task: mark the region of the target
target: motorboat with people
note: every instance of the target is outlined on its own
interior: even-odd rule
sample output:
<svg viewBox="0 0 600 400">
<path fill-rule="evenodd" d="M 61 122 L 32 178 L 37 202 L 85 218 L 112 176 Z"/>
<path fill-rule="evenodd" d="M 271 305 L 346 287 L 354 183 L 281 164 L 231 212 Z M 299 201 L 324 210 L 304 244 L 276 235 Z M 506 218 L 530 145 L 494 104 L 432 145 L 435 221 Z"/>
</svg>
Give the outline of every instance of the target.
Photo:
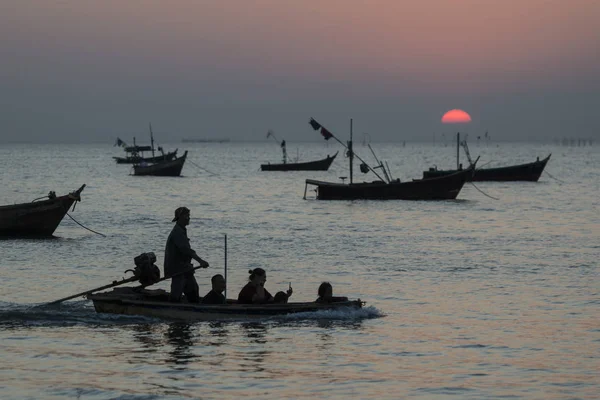
<svg viewBox="0 0 600 400">
<path fill-rule="evenodd" d="M 227 300 L 227 304 L 199 304 L 183 302 L 177 303 L 169 302 L 169 293 L 161 289 L 150 290 L 143 288 L 124 287 L 112 289 L 112 291 L 88 295 L 87 298 L 93 301 L 96 312 L 101 313 L 136 315 L 169 319 L 203 321 L 222 320 L 257 319 L 273 316 L 279 316 L 297 313 L 314 312 L 325 310 L 352 309 L 360 309 L 364 303 L 360 300 L 350 300 L 342 302 L 325 303 L 307 302 L 274 303 L 260 304 L 237 304 L 237 300 Z"/>
</svg>

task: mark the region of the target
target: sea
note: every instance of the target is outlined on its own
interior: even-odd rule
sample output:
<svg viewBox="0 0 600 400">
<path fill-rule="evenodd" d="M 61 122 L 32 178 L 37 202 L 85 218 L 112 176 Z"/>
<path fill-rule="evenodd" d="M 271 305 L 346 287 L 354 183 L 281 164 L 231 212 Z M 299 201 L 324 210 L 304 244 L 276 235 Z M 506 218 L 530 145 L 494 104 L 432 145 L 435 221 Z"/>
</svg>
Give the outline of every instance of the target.
<svg viewBox="0 0 600 400">
<path fill-rule="evenodd" d="M 481 157 L 478 165 L 491 167 L 529 162 L 553 154 L 539 182 L 467 183 L 454 201 L 320 201 L 309 186 L 304 200 L 306 178 L 335 181 L 348 174 L 348 159 L 339 143 L 288 143 L 289 158 L 307 162 L 341 151 L 328 172 L 260 172 L 260 164 L 281 162 L 281 151 L 275 142 L 165 143 L 164 150 L 190 151 L 181 177 L 136 177 L 129 165 L 117 165 L 111 157 L 123 155 L 123 150 L 110 144 L 0 144 L 0 205 L 28 202 L 50 193 L 67 194 L 85 184 L 81 202 L 63 219 L 52 239 L 9 239 L 0 241 L 0 399 L 315 399 L 600 399 L 600 146 L 567 147 L 550 143 L 482 143 L 471 145 L 470 154 Z M 192 210 L 188 232 L 192 246 L 211 266 L 196 273 L 202 295 L 210 290 L 210 277 L 227 269 L 227 297 L 234 298 L 247 281 L 249 268 L 262 267 L 268 272 L 267 289 L 272 293 L 293 287 L 292 301 L 315 301 L 320 282 L 331 282 L 334 294 L 364 301 L 364 308 L 255 320 L 192 322 L 96 313 L 90 301 L 80 297 L 51 307 L 45 303 L 129 277 L 135 256 L 154 251 L 160 270 L 175 208 L 182 206 Z M 456 150 L 451 143 L 371 143 L 376 157 L 388 164 L 392 177 L 406 181 L 419 178 L 428 167 L 455 168 Z M 368 163 L 376 164 L 370 149 L 357 141 L 354 151 Z M 354 181 L 374 180 L 374 176 L 361 174 L 355 163 Z M 168 291 L 168 281 L 154 286 Z"/>
</svg>

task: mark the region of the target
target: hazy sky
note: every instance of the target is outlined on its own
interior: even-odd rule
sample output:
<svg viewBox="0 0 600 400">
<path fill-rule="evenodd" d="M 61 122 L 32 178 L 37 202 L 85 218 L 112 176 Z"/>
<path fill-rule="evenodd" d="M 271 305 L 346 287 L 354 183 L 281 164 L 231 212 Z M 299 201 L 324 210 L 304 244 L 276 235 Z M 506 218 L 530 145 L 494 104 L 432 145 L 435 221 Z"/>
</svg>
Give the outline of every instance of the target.
<svg viewBox="0 0 600 400">
<path fill-rule="evenodd" d="M 177 141 L 184 137 L 262 140 L 270 128 L 287 141 L 320 139 L 307 123 L 311 116 L 344 139 L 348 134 L 349 118 L 354 118 L 355 133 L 369 132 L 374 141 L 431 140 L 434 133 L 452 132 L 458 128 L 440 123 L 446 110 L 460 108 L 471 114 L 472 123 L 459 128 L 475 135 L 487 131 L 498 140 L 574 137 L 600 137 L 600 0 L 284 0 L 0 0 L 0 142 L 30 141 L 111 142 L 117 137 L 145 136 L 150 121 L 162 142 Z"/>
</svg>

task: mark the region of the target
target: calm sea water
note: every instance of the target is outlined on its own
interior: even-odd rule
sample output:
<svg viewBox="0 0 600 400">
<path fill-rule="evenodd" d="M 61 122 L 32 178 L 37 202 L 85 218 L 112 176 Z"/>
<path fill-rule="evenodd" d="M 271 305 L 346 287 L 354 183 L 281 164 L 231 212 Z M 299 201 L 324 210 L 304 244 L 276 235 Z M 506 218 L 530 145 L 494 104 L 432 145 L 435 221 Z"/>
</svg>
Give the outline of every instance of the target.
<svg viewBox="0 0 600 400">
<path fill-rule="evenodd" d="M 61 195 L 88 184 L 72 216 L 85 226 L 107 235 L 103 237 L 83 229 L 66 216 L 51 240 L 0 240 L 0 399 L 110 399 L 250 398 L 479 399 L 518 398 L 530 399 L 599 398 L 600 388 L 600 212 L 600 152 L 598 147 L 564 147 L 536 144 L 473 145 L 471 152 L 492 165 L 523 163 L 553 153 L 546 171 L 538 183 L 481 183 L 465 186 L 456 201 L 435 202 L 381 201 L 316 202 L 313 191 L 303 200 L 305 178 L 336 180 L 347 173 L 346 160 L 340 153 L 329 172 L 260 173 L 259 164 L 281 159 L 275 143 L 180 144 L 164 145 L 191 151 L 181 178 L 133 177 L 127 165 L 116 165 L 110 157 L 122 153 L 109 145 L 0 145 L 0 205 L 30 201 L 53 190 Z M 155 251 L 160 266 L 174 208 L 184 205 L 191 209 L 192 220 L 188 232 L 196 249 L 212 266 L 196 274 L 202 293 L 209 291 L 209 276 L 224 269 L 223 236 L 228 234 L 229 297 L 235 297 L 247 278 L 247 269 L 259 266 L 268 270 L 270 292 L 284 290 L 291 281 L 296 301 L 314 301 L 320 281 L 332 281 L 335 294 L 364 299 L 368 307 L 358 312 L 319 313 L 254 322 L 183 323 L 147 318 L 96 314 L 90 302 L 80 298 L 52 308 L 42 303 L 112 282 L 133 266 L 133 258 L 142 252 Z M 453 147 L 409 144 L 374 144 L 379 157 L 388 161 L 394 176 L 404 180 L 421 177 L 422 170 L 436 163 L 440 168 L 455 166 Z M 288 144 L 289 153 L 306 161 L 334 153 L 340 146 L 321 143 Z M 371 160 L 368 149 L 357 144 L 356 152 Z"/>
</svg>

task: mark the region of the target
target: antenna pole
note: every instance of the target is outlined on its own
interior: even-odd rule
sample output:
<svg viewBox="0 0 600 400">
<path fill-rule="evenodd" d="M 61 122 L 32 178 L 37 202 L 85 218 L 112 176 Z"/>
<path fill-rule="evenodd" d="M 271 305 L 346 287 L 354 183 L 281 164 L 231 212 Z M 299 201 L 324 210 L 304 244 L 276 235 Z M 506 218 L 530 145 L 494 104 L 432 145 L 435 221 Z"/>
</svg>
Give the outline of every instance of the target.
<svg viewBox="0 0 600 400">
<path fill-rule="evenodd" d="M 352 144 L 353 132 L 353 119 L 350 119 L 350 140 L 348 143 L 349 164 L 350 178 L 350 184 L 354 183 L 353 182 L 353 157 L 354 157 Z"/>
<path fill-rule="evenodd" d="M 227 298 L 227 234 L 225 234 L 224 237 L 224 271 L 225 287 L 224 294 L 226 300 Z"/>
<path fill-rule="evenodd" d="M 151 123 L 149 123 L 149 127 L 151 135 L 151 143 L 152 155 L 154 158 L 155 154 L 154 143 L 153 134 L 151 126 Z"/>
<path fill-rule="evenodd" d="M 381 181 L 385 181 L 374 169 L 359 156 L 353 153 L 346 143 L 343 142 L 334 135 L 333 133 L 329 132 L 330 135 L 331 133 L 331 138 L 332 138 L 349 151 L 352 155 L 352 157 L 356 156 L 357 159 L 367 166 L 369 170 L 375 174 Z M 319 124 L 320 127 L 324 127 L 323 126 Z"/>
<path fill-rule="evenodd" d="M 457 154 L 457 171 L 459 168 L 459 159 L 460 141 L 460 134 L 461 133 L 457 132 L 457 148 L 456 146 Z"/>
</svg>

